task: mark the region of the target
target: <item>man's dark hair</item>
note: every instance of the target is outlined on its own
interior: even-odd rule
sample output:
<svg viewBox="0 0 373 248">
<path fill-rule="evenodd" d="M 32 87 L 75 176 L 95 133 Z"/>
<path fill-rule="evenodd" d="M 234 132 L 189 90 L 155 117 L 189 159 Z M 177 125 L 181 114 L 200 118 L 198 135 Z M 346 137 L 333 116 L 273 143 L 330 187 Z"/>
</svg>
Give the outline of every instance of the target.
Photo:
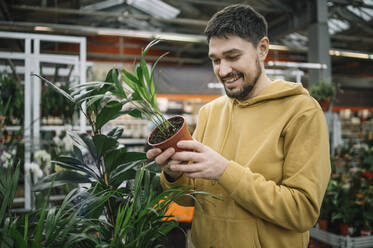
<svg viewBox="0 0 373 248">
<path fill-rule="evenodd" d="M 226 37 L 230 35 L 236 35 L 250 42 L 256 47 L 258 43 L 263 37 L 267 36 L 267 32 L 268 26 L 266 21 L 264 17 L 256 11 L 250 6 L 241 4 L 237 4 L 235 5 L 231 5 L 226 7 L 213 15 L 214 16 L 210 19 L 204 32 L 207 37 L 208 43 L 212 37 Z"/>
</svg>

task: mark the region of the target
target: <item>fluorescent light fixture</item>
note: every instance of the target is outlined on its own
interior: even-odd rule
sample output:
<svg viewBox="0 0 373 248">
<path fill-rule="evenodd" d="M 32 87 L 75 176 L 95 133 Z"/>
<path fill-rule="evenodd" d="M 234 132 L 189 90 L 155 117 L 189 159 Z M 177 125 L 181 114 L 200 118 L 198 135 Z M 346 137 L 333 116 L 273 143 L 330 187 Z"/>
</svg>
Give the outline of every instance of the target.
<svg viewBox="0 0 373 248">
<path fill-rule="evenodd" d="M 102 28 L 97 31 L 97 35 L 112 36 L 134 37 L 136 38 L 155 39 L 166 40 L 175 41 L 190 42 L 197 43 L 206 42 L 206 40 L 205 36 L 199 35 L 180 34 L 176 33 L 162 33 L 146 31 L 142 31 L 119 29 L 104 29 Z"/>
<path fill-rule="evenodd" d="M 105 0 L 107 1 L 102 1 L 92 4 L 84 6 L 79 9 L 83 10 L 99 10 L 109 8 L 118 5 L 122 4 L 126 1 L 124 0 Z"/>
<path fill-rule="evenodd" d="M 180 10 L 160 0 L 127 0 L 127 4 L 132 6 L 138 9 L 155 17 L 158 17 L 168 19 L 175 18 L 180 12 Z"/>
<path fill-rule="evenodd" d="M 154 38 L 162 40 L 181 41 L 185 42 L 200 43 L 206 41 L 206 38 L 203 36 L 197 35 L 193 35 L 170 33 L 163 33 L 161 34 L 155 35 Z"/>
<path fill-rule="evenodd" d="M 373 59 L 373 54 L 360 53 L 356 52 L 345 51 L 331 50 L 330 50 L 329 54 L 335 56 L 339 56 L 348 57 L 364 59 Z"/>
<path fill-rule="evenodd" d="M 269 47 L 269 49 L 274 50 L 289 51 L 290 49 L 286 46 L 282 45 L 278 45 L 270 44 Z"/>
<path fill-rule="evenodd" d="M 50 27 L 40 26 L 35 26 L 34 29 L 34 31 L 43 31 L 50 32 L 54 31 L 54 29 Z"/>
<path fill-rule="evenodd" d="M 327 65 L 326 64 L 314 63 L 305 63 L 293 62 L 275 61 L 268 61 L 267 65 L 270 66 L 275 66 L 295 68 L 299 68 L 314 69 L 327 69 Z"/>
<path fill-rule="evenodd" d="M 128 37 L 141 38 L 150 39 L 154 38 L 155 33 L 143 31 L 130 30 L 112 29 L 100 29 L 98 30 L 97 31 L 97 35 L 110 36 L 119 36 Z"/>
</svg>

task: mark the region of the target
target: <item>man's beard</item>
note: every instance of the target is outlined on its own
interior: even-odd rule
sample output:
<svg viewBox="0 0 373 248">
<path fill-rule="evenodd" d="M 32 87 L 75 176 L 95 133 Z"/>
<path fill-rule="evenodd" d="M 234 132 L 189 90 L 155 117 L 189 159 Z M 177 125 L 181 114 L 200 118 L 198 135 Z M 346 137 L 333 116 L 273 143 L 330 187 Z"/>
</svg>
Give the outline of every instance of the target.
<svg viewBox="0 0 373 248">
<path fill-rule="evenodd" d="M 243 74 L 241 73 L 236 73 L 239 74 L 242 78 L 243 81 L 244 79 L 244 83 L 242 86 L 237 92 L 231 92 L 229 89 L 228 90 L 224 84 L 224 89 L 228 97 L 236 99 L 242 101 L 242 100 L 246 100 L 248 97 L 250 92 L 252 91 L 256 84 L 261 74 L 262 70 L 260 66 L 258 58 L 256 60 L 256 74 L 253 80 L 252 81 L 245 84 L 245 78 Z M 230 76 L 232 75 L 227 75 Z"/>
</svg>

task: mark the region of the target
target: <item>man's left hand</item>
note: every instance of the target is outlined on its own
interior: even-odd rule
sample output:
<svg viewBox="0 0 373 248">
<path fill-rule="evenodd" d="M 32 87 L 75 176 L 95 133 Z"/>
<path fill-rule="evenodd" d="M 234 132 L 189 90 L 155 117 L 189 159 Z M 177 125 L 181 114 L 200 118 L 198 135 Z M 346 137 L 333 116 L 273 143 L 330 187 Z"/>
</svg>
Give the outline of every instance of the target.
<svg viewBox="0 0 373 248">
<path fill-rule="evenodd" d="M 170 166 L 171 171 L 176 171 L 183 172 L 185 176 L 192 178 L 201 178 L 213 180 L 218 180 L 224 172 L 228 165 L 229 161 L 218 153 L 209 147 L 202 144 L 194 140 L 187 140 L 178 142 L 177 146 L 182 149 L 188 150 L 189 151 L 176 152 L 171 159 L 180 161 L 189 162 L 188 164 L 174 164 Z"/>
</svg>

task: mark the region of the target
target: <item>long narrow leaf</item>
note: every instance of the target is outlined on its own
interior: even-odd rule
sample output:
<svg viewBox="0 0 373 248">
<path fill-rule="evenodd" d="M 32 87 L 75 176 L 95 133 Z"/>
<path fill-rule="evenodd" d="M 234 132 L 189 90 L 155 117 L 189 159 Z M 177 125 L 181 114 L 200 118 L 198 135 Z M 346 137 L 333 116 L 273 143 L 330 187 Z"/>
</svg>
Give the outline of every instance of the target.
<svg viewBox="0 0 373 248">
<path fill-rule="evenodd" d="M 45 78 L 41 76 L 36 74 L 32 74 L 33 76 L 37 76 L 39 78 L 43 81 L 47 83 L 50 86 L 57 92 L 65 97 L 69 102 L 74 104 L 75 103 L 73 98 L 68 93 L 61 89 Z"/>
</svg>

